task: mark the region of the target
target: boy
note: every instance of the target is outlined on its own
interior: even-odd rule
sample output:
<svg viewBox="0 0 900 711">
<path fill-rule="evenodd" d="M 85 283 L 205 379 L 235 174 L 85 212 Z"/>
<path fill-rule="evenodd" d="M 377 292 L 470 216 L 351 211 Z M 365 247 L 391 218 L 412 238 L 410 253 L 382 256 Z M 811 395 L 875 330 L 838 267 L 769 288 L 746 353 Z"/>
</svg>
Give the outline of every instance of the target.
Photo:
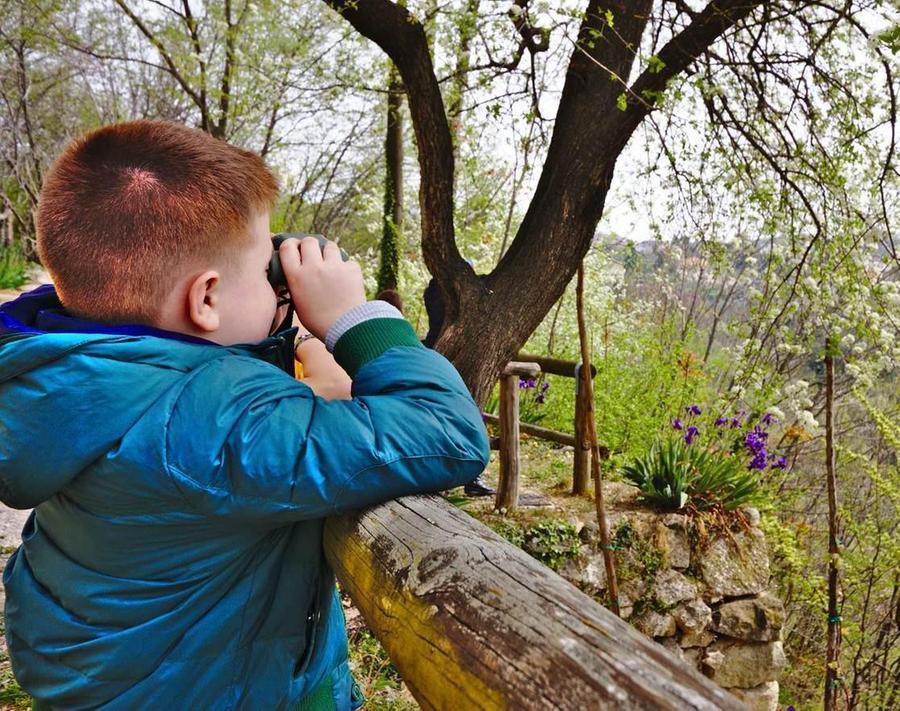
<svg viewBox="0 0 900 711">
<path fill-rule="evenodd" d="M 271 252 L 268 215 L 277 193 L 274 179 L 258 157 L 181 125 L 140 121 L 104 127 L 69 145 L 45 179 L 37 218 L 39 255 L 54 281 L 0 308 L 0 500 L 16 508 L 35 508 L 5 571 L 7 636 L 14 673 L 39 707 L 250 709 L 356 708 L 361 702 L 349 672 L 343 616 L 321 545 L 323 517 L 404 495 L 453 487 L 471 479 L 484 468 L 490 451 L 478 410 L 455 369 L 442 356 L 423 347 L 401 314 L 384 302 L 366 302 L 358 264 L 342 261 L 334 243 L 321 250 L 314 239 L 285 241 L 279 252 L 298 316 L 352 379 L 352 399 L 323 399 L 310 386 L 341 388 L 322 363 L 323 346 L 308 338 L 297 349 L 320 348 L 309 360 L 310 381 L 291 378 L 293 329 L 269 335 L 278 318 L 275 295 L 265 276 Z"/>
</svg>

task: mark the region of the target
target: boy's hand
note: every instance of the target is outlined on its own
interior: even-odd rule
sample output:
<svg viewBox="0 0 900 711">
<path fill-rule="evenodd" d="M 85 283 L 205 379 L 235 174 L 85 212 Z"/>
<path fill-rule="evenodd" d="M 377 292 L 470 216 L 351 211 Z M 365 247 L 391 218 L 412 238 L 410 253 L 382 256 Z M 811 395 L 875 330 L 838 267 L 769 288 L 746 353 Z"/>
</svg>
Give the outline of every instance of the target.
<svg viewBox="0 0 900 711">
<path fill-rule="evenodd" d="M 293 303 L 298 316 L 315 336 L 323 341 L 329 328 L 337 318 L 353 307 L 366 302 L 362 276 L 359 265 L 354 261 L 343 262 L 338 246 L 329 240 L 323 251 L 317 239 L 308 237 L 301 240 L 287 239 L 280 245 L 279 255 Z"/>
</svg>

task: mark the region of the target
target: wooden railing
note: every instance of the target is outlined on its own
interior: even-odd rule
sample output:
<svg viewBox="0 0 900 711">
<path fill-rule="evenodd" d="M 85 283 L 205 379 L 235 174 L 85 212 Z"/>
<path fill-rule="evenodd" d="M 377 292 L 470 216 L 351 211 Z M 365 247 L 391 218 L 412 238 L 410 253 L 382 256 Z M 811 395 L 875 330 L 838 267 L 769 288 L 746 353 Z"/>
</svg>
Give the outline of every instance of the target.
<svg viewBox="0 0 900 711">
<path fill-rule="evenodd" d="M 580 375 L 581 363 L 534 355 L 520 353 L 517 360 L 507 364 L 500 376 L 499 414 L 482 413 L 485 422 L 498 426 L 501 435 L 492 442 L 492 447 L 500 452 L 499 478 L 495 506 L 499 511 L 514 511 L 518 505 L 519 459 L 519 437 L 522 433 L 574 447 L 572 494 L 584 494 L 588 491 L 590 442 L 585 399 L 586 395 Z M 573 378 L 575 383 L 574 435 L 519 421 L 519 378 L 536 378 L 541 372 Z M 596 369 L 591 365 L 591 378 L 595 377 Z M 605 447 L 600 447 L 601 457 L 606 451 Z"/>
<path fill-rule="evenodd" d="M 406 497 L 356 514 L 328 519 L 323 540 L 328 561 L 422 708 L 463 710 L 494 709 L 577 711 L 584 709 L 700 709 L 722 711 L 744 708 L 737 700 L 535 560 L 439 496 Z"/>
</svg>

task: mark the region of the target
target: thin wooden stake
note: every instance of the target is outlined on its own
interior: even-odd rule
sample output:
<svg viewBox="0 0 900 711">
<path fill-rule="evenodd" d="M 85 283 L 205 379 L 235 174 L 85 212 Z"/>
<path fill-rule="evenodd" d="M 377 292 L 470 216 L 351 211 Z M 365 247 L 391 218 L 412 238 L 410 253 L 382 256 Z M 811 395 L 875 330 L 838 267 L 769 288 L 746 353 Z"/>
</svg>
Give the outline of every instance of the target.
<svg viewBox="0 0 900 711">
<path fill-rule="evenodd" d="M 582 363 L 581 374 L 584 391 L 585 417 L 588 423 L 588 430 L 591 446 L 591 468 L 594 485 L 596 510 L 607 579 L 607 587 L 613 612 L 620 617 L 618 585 L 613 554 L 611 546 L 603 496 L 599 451 L 594 416 L 590 356 L 587 340 L 583 303 L 584 268 L 582 262 L 578 269 L 576 294 L 577 298 L 577 315 Z"/>
<path fill-rule="evenodd" d="M 825 431 L 829 537 L 828 592 L 828 611 L 826 669 L 824 700 L 824 711 L 832 711 L 836 708 L 837 688 L 840 682 L 839 664 L 841 633 L 841 619 L 838 610 L 839 564 L 840 549 L 838 544 L 837 491 L 834 443 L 834 341 L 829 336 L 826 340 L 825 365 Z"/>
</svg>

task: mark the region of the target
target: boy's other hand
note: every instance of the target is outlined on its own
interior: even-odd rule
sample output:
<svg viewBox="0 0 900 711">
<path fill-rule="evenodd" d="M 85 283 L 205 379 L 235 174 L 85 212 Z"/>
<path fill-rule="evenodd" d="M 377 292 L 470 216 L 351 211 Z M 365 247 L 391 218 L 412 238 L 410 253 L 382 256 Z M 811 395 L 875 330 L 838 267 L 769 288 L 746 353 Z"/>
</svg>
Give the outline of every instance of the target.
<svg viewBox="0 0 900 711">
<path fill-rule="evenodd" d="M 323 251 L 316 237 L 308 237 L 301 240 L 287 239 L 279 246 L 279 255 L 294 306 L 299 318 L 314 335 L 323 341 L 329 328 L 337 318 L 353 307 L 366 302 L 364 286 L 360 267 L 354 260 L 343 262 L 338 246 L 329 239 Z"/>
</svg>

